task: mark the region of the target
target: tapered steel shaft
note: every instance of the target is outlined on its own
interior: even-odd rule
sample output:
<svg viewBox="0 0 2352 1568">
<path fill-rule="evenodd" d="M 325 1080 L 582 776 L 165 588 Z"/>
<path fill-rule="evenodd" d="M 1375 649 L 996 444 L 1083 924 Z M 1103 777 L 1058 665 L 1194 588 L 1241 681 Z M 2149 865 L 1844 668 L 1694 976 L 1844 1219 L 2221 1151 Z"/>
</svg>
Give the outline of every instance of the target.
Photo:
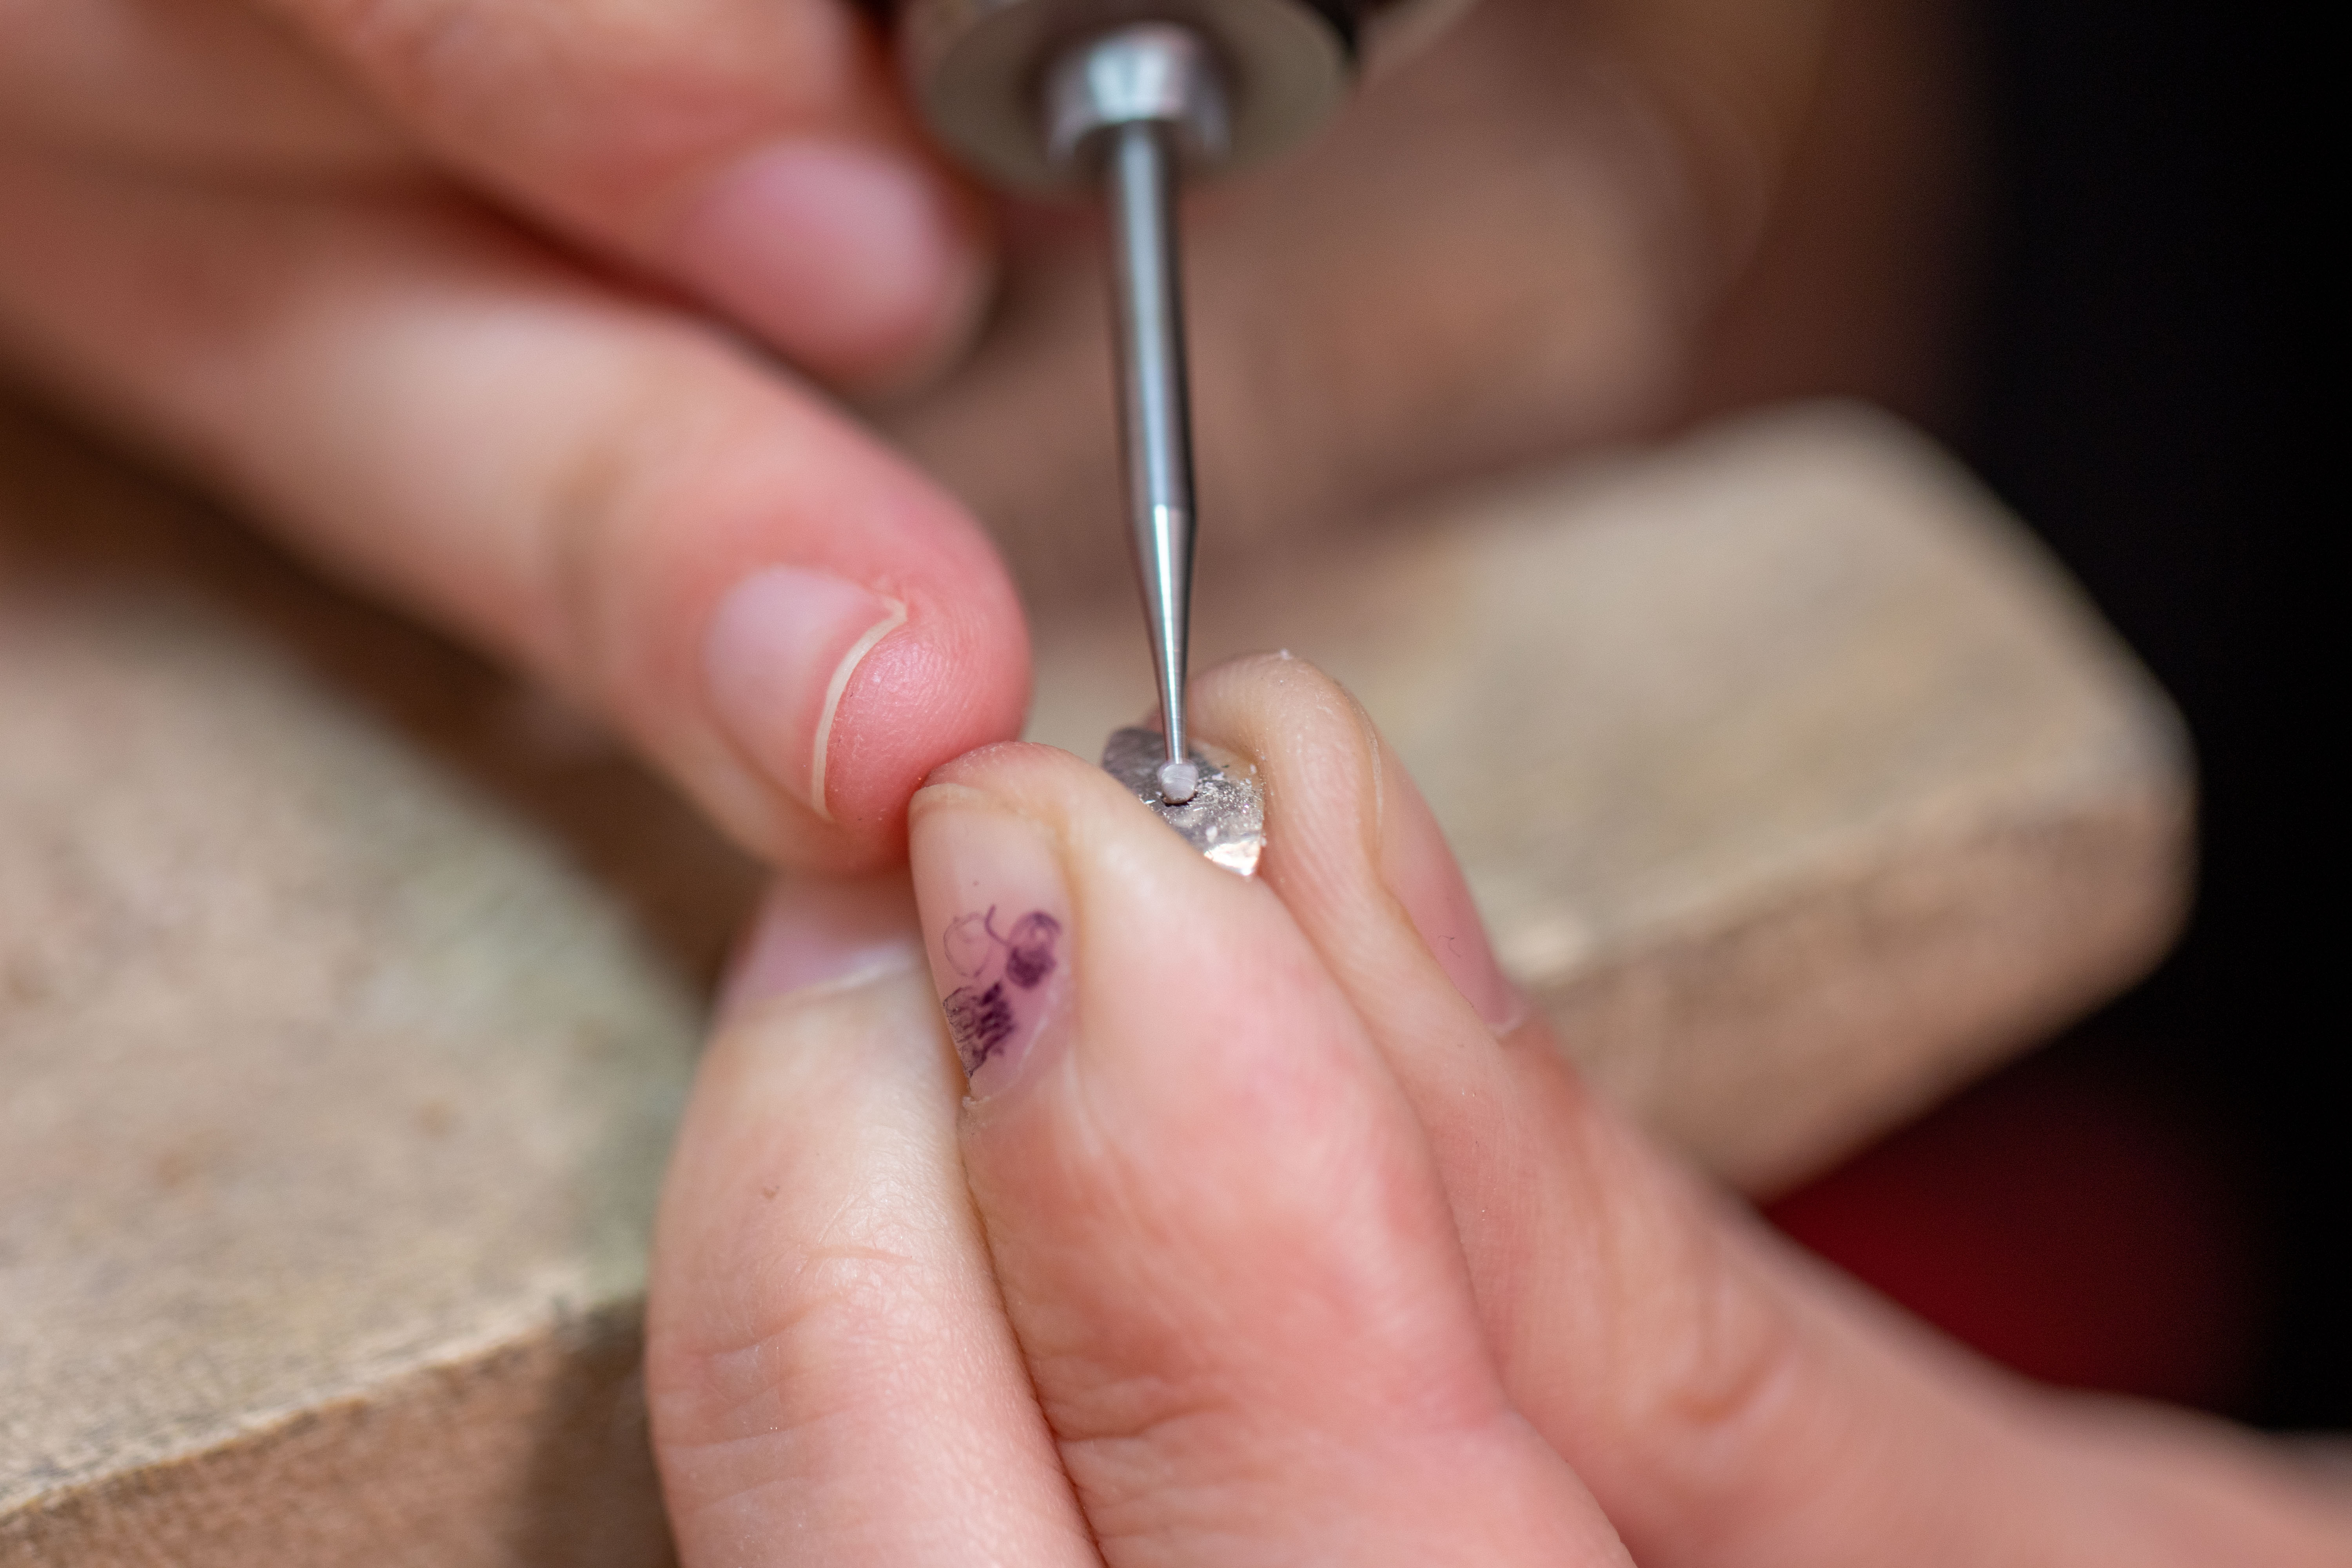
<svg viewBox="0 0 2352 1568">
<path fill-rule="evenodd" d="M 1174 209 L 1176 163 L 1168 125 L 1139 120 L 1112 130 L 1103 173 L 1116 254 L 1114 301 L 1128 510 L 1163 715 L 1167 761 L 1180 764 L 1187 761 L 1186 690 L 1194 525 L 1193 479 L 1177 226 Z"/>
</svg>

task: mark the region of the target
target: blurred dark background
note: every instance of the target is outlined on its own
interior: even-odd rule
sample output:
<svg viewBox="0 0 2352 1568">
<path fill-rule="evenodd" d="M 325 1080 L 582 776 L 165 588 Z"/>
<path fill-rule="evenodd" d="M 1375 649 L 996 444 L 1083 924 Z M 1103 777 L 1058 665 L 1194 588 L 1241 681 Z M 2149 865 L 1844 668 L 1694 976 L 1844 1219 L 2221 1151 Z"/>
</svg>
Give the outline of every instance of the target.
<svg viewBox="0 0 2352 1568">
<path fill-rule="evenodd" d="M 2329 819 L 2308 808 L 2333 704 L 2315 696 L 2322 666 L 2294 587 L 2315 581 L 2325 519 L 2315 393 L 2323 315 L 2300 256 L 2314 254 L 2325 190 L 2294 184 L 2308 168 L 2292 29 L 2257 8 L 2096 0 L 1980 0 L 1973 14 L 1988 118 L 1983 271 L 1972 332 L 1976 379 L 1958 434 L 1965 457 L 2062 557 L 2182 708 L 2198 746 L 2203 794 L 2201 893 L 2189 934 L 2161 970 L 2100 1016 L 1773 1210 L 1789 1230 L 1972 1342 L 2025 1369 L 2063 1382 L 2175 1397 L 2276 1427 L 2352 1427 L 2352 1292 L 2344 1266 L 2352 1112 L 2332 1061 L 2344 1041 L 2317 950 L 2336 917 L 2320 884 Z"/>
</svg>

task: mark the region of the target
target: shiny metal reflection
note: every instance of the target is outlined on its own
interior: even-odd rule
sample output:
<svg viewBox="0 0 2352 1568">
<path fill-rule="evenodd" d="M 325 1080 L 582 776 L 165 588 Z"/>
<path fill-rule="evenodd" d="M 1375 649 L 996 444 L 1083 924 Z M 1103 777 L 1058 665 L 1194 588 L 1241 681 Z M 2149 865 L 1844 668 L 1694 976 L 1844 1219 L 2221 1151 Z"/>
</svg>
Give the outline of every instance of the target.
<svg viewBox="0 0 2352 1568">
<path fill-rule="evenodd" d="M 1178 804 L 1162 795 L 1158 776 L 1165 757 L 1164 736 L 1158 731 L 1130 727 L 1116 731 L 1108 740 L 1101 765 L 1210 860 L 1244 877 L 1255 874 L 1265 845 L 1264 792 L 1254 764 L 1194 745 L 1189 755 L 1201 773 L 1192 798 Z"/>
</svg>

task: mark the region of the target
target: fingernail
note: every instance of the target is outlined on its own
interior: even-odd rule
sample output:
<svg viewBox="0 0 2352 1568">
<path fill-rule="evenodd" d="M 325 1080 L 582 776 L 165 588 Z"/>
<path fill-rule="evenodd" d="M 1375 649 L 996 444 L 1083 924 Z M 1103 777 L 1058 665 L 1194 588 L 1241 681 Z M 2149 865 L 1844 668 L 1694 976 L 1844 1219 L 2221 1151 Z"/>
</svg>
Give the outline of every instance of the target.
<svg viewBox="0 0 2352 1568">
<path fill-rule="evenodd" d="M 1072 919 L 1057 857 L 1043 830 L 1025 819 L 999 809 L 954 802 L 953 786 L 937 786 L 919 796 L 910 821 L 910 855 L 926 950 L 950 1034 L 976 1099 L 988 1099 L 1017 1081 L 1066 1010 L 1070 974 Z"/>
<path fill-rule="evenodd" d="M 825 788 L 830 736 L 841 700 L 858 666 L 882 640 L 908 619 L 905 605 L 830 574 L 779 565 L 758 572 L 729 591 L 717 608 L 705 644 L 705 676 L 715 714 L 735 742 L 778 787 L 830 822 Z"/>
<path fill-rule="evenodd" d="M 840 983 L 907 968 L 919 961 L 921 943 L 911 889 L 902 872 L 885 877 L 841 881 L 808 878 L 780 882 L 768 893 L 730 963 L 717 1010 L 721 1022 L 756 1003 L 824 984 Z"/>
<path fill-rule="evenodd" d="M 773 144 L 742 159 L 715 179 L 674 233 L 676 265 L 708 297 L 791 355 L 822 372 L 854 374 L 913 345 L 950 307 L 967 260 L 949 195 L 933 174 L 909 161 L 845 142 L 797 141 Z"/>
</svg>

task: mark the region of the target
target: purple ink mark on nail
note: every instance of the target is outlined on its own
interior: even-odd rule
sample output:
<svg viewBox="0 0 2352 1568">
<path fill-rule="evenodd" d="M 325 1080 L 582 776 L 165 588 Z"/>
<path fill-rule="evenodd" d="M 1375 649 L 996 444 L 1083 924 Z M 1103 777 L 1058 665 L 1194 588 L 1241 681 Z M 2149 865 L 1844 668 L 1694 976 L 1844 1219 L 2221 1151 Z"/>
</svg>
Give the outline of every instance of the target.
<svg viewBox="0 0 2352 1568">
<path fill-rule="evenodd" d="M 1060 921 L 1042 911 L 1033 911 L 1017 921 L 1005 940 L 1008 951 L 1004 976 L 1022 990 L 1033 989 L 1055 970 L 1057 961 L 1055 948 L 1061 931 Z"/>
<path fill-rule="evenodd" d="M 966 914 L 950 922 L 942 934 L 942 950 L 949 963 L 957 973 L 967 980 L 976 979 L 986 964 L 993 948 L 993 933 L 987 929 L 987 915 Z"/>
<path fill-rule="evenodd" d="M 994 928 L 995 905 L 982 914 L 965 914 L 951 921 L 941 932 L 941 949 L 950 967 L 968 983 L 948 994 L 941 1003 L 959 1057 L 970 1076 L 1005 1047 L 1017 1026 L 1009 984 L 1024 992 L 1034 991 L 1056 970 L 1061 921 L 1042 910 L 1034 910 L 1015 921 L 1007 933 L 999 933 Z M 1002 975 L 983 986 L 1001 950 L 1003 954 Z"/>
<path fill-rule="evenodd" d="M 961 987 L 944 999 L 943 1007 L 959 1058 L 968 1076 L 977 1071 L 1012 1034 L 1015 1022 L 1001 981 L 981 992 L 972 986 Z"/>
</svg>

